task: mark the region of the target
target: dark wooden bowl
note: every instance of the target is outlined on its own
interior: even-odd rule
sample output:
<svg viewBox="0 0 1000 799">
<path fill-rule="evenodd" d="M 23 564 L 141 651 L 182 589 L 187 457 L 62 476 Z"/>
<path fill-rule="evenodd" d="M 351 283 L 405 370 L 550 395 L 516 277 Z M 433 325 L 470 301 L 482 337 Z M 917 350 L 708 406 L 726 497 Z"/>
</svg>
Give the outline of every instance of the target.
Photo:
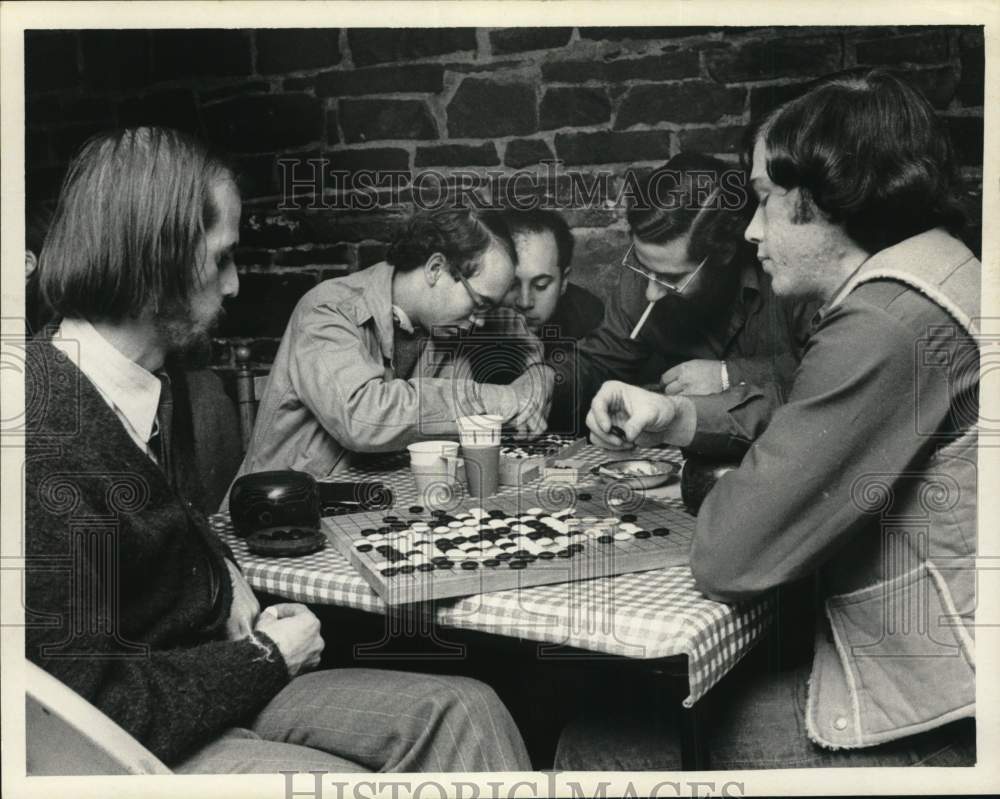
<svg viewBox="0 0 1000 799">
<path fill-rule="evenodd" d="M 696 514 L 705 498 L 718 480 L 726 473 L 738 467 L 740 463 L 715 460 L 695 455 L 688 455 L 682 468 L 680 481 L 681 495 L 682 500 L 689 511 Z"/>
<path fill-rule="evenodd" d="M 246 537 L 255 532 L 277 528 L 304 528 L 318 530 L 320 525 L 320 503 L 318 486 L 313 477 L 305 472 L 288 471 L 270 471 L 246 474 L 236 480 L 230 492 L 229 507 L 234 530 L 240 537 Z"/>
</svg>

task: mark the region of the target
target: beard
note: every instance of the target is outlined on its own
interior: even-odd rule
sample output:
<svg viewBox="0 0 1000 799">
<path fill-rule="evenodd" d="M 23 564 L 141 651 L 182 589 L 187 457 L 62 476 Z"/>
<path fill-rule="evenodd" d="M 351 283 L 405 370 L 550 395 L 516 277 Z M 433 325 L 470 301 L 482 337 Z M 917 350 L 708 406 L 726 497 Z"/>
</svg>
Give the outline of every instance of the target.
<svg viewBox="0 0 1000 799">
<path fill-rule="evenodd" d="M 176 302 L 163 309 L 155 319 L 156 330 L 167 352 L 179 356 L 202 354 L 209 350 L 211 342 L 211 333 L 218 325 L 225 313 L 221 305 L 208 316 L 198 315 L 189 303 Z"/>
<path fill-rule="evenodd" d="M 687 325 L 711 329 L 727 323 L 732 313 L 732 307 L 738 292 L 741 276 L 740 265 L 735 258 L 726 263 L 720 264 L 706 263 L 705 270 L 716 267 L 710 271 L 694 293 L 681 298 L 670 298 L 674 303 L 673 312 Z"/>
</svg>

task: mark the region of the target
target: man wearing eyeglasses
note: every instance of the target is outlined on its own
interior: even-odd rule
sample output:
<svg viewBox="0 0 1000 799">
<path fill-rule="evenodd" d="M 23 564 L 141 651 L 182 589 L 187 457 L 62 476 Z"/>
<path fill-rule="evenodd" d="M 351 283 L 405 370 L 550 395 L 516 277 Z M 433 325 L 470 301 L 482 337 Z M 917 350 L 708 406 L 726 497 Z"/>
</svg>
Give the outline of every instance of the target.
<svg viewBox="0 0 1000 799">
<path fill-rule="evenodd" d="M 626 212 L 632 240 L 622 259 L 618 295 L 609 302 L 602 326 L 578 343 L 576 396 L 570 396 L 574 381 L 562 380 L 553 403 L 553 424 L 567 425 L 566 413 L 572 411 L 579 430 L 591 399 L 603 382 L 612 379 L 635 384 L 654 384 L 660 393 L 698 395 L 703 425 L 693 447 L 717 455 L 728 455 L 732 439 L 747 440 L 747 431 L 741 430 L 728 404 L 729 389 L 744 383 L 759 388 L 776 408 L 791 381 L 816 305 L 778 298 L 742 235 L 753 209 L 742 172 L 735 166 L 701 154 L 681 153 L 650 174 L 640 185 Z"/>
<path fill-rule="evenodd" d="M 482 220 L 468 211 L 444 209 L 414 214 L 407 222 L 387 254 L 386 261 L 349 276 L 325 281 L 303 296 L 295 308 L 279 348 L 259 408 L 255 430 L 239 474 L 264 470 L 294 468 L 323 479 L 350 465 L 352 453 L 395 451 L 422 437 L 455 434 L 455 420 L 462 415 L 488 413 L 500 415 L 505 423 L 525 433 L 539 433 L 545 430 L 554 372 L 542 364 L 541 350 L 536 341 L 521 376 L 508 385 L 475 383 L 460 350 L 464 334 L 482 325 L 484 317 L 502 315 L 520 337 L 524 324 L 516 314 L 500 307 L 514 278 L 514 249 L 509 233 L 499 219 Z"/>
</svg>

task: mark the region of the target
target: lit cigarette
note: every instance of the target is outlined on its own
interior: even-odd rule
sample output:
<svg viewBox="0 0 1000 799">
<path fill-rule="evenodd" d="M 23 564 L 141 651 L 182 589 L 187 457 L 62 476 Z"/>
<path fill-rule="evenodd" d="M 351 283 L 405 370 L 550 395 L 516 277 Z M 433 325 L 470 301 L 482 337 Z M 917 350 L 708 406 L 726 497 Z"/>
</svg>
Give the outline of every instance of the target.
<svg viewBox="0 0 1000 799">
<path fill-rule="evenodd" d="M 635 340 L 642 327 L 646 321 L 652 310 L 655 303 L 655 300 L 649 302 L 645 310 L 629 336 L 630 340 Z"/>
</svg>

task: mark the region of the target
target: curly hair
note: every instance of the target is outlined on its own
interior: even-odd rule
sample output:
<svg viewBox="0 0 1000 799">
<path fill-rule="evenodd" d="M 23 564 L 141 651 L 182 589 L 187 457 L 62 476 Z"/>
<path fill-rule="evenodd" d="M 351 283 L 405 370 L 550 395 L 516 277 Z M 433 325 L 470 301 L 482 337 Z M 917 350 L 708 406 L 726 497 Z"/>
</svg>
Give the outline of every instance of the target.
<svg viewBox="0 0 1000 799">
<path fill-rule="evenodd" d="M 730 261 L 745 244 L 742 234 L 749 222 L 755 203 L 747 191 L 745 171 L 740 168 L 709 156 L 692 152 L 685 152 L 677 155 L 651 173 L 639 184 L 635 193 L 631 196 L 626 216 L 632 234 L 641 241 L 656 244 L 664 244 L 684 235 L 689 235 L 688 257 L 698 263 L 708 258 L 723 263 Z"/>
<path fill-rule="evenodd" d="M 151 307 L 155 311 L 186 301 L 192 287 L 205 232 L 219 216 L 211 192 L 219 180 L 236 180 L 232 168 L 200 142 L 182 132 L 160 127 L 142 127 L 99 134 L 91 138 L 72 162 L 67 173 L 39 262 L 40 286 L 45 302 L 62 317 L 118 322 Z"/>
<path fill-rule="evenodd" d="M 505 222 L 497 216 L 479 216 L 468 210 L 446 208 L 416 212 L 406 221 L 388 250 L 386 260 L 399 271 L 406 272 L 422 267 L 433 254 L 439 253 L 444 256 L 452 273 L 460 272 L 464 277 L 471 277 L 478 271 L 481 258 L 492 245 L 498 244 L 505 250 L 512 261 L 517 263 L 513 243 Z"/>
<path fill-rule="evenodd" d="M 965 216 L 960 199 L 953 149 L 945 127 L 923 95 L 901 79 L 880 69 L 858 74 L 832 76 L 774 111 L 762 123 L 752 140 L 764 140 L 767 174 L 775 184 L 788 189 L 799 187 L 832 222 L 843 225 L 848 235 L 864 249 L 873 253 L 934 227 L 944 227 L 957 236 L 964 225 Z"/>
</svg>

